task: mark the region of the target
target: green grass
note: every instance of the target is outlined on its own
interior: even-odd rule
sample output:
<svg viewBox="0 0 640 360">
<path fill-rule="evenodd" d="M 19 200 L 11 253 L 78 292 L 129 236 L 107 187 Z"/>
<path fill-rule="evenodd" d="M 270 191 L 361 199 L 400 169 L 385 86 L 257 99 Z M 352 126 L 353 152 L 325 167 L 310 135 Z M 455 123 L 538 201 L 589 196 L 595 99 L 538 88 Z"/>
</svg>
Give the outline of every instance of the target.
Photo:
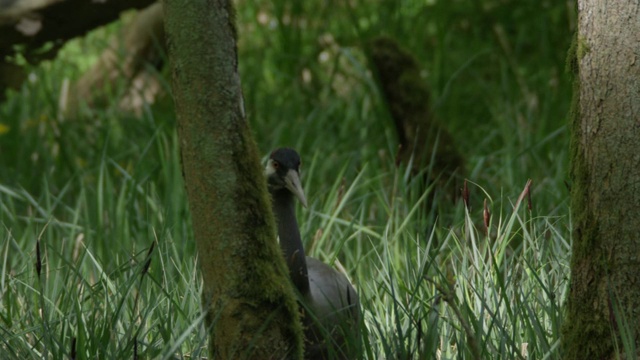
<svg viewBox="0 0 640 360">
<path fill-rule="evenodd" d="M 350 3 L 313 1 L 297 3 L 263 2 L 238 4 L 241 72 L 249 120 L 262 153 L 283 145 L 296 147 L 303 156 L 303 180 L 310 208 L 298 211 L 302 234 L 311 255 L 345 269 L 360 294 L 364 315 L 362 330 L 366 359 L 468 359 L 561 359 L 559 338 L 568 286 L 571 228 L 566 189 L 567 137 L 565 122 L 570 96 L 569 80 L 562 73 L 573 17 L 566 4 L 528 0 L 519 2 L 455 1 Z M 68 358 L 75 350 L 76 358 L 197 358 L 206 356 L 207 341 L 199 308 L 200 278 L 179 161 L 179 152 L 172 106 L 167 96 L 143 109 L 141 117 L 118 110 L 118 91 L 109 106 L 90 109 L 75 119 L 59 115 L 60 86 L 84 72 L 118 24 L 67 45 L 57 60 L 33 69 L 32 79 L 0 106 L 0 123 L 10 130 L 0 136 L 0 353 L 7 359 Z M 432 104 L 436 115 L 454 135 L 456 144 L 466 159 L 471 208 L 433 194 L 435 186 L 422 193 L 420 184 L 394 163 L 396 136 L 359 45 L 368 38 L 383 33 L 395 37 L 414 54 L 424 68 L 424 78 L 432 90 Z M 532 179 L 531 202 L 518 200 L 528 179 Z M 488 235 L 483 221 L 484 199 L 491 214 Z M 39 243 L 42 273 L 36 270 Z"/>
</svg>

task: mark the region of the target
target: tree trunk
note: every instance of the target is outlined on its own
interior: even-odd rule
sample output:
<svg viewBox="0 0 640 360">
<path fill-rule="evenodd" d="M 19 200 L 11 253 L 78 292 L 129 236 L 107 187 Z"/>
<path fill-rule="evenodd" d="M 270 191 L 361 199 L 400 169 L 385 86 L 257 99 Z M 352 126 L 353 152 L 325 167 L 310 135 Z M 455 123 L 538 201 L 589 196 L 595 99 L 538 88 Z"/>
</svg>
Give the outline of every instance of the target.
<svg viewBox="0 0 640 360">
<path fill-rule="evenodd" d="M 572 185 L 571 204 L 573 219 L 573 256 L 571 264 L 571 288 L 563 337 L 566 359 L 591 359 L 638 358 L 637 350 L 640 346 L 640 168 L 638 149 L 640 138 L 640 22 L 640 4 L 634 0 L 607 1 L 593 0 L 579 0 L 579 28 L 574 49 L 574 69 L 577 73 L 572 123 Z"/>
<path fill-rule="evenodd" d="M 76 116 L 84 103 L 89 107 L 102 106 L 121 96 L 118 109 L 135 113 L 141 117 L 145 104 L 153 103 L 157 95 L 161 92 L 162 86 L 158 77 L 154 72 L 149 70 L 150 63 L 159 69 L 163 66 L 164 48 L 165 41 L 162 5 L 158 2 L 140 11 L 132 18 L 115 34 L 111 37 L 109 44 L 100 56 L 98 60 L 76 83 L 71 89 L 68 103 L 63 103 L 62 111 L 68 116 Z M 117 94 L 118 90 L 117 81 L 125 78 L 127 87 L 126 94 Z"/>
<path fill-rule="evenodd" d="M 234 24 L 234 12 L 231 1 L 165 0 L 163 4 L 168 48 L 173 78 L 173 92 L 178 122 L 184 174 L 203 279 L 203 307 L 207 312 L 206 323 L 210 336 L 211 359 L 268 359 L 299 358 L 302 353 L 302 335 L 297 307 L 285 264 L 275 239 L 275 228 L 264 176 L 256 146 L 246 122 L 237 63 L 236 32 Z"/>
<path fill-rule="evenodd" d="M 434 117 L 430 107 L 430 91 L 420 75 L 420 68 L 416 59 L 406 50 L 401 48 L 396 40 L 383 36 L 374 38 L 367 46 L 367 52 L 373 66 L 376 78 L 397 131 L 399 142 L 399 149 L 396 160 L 410 166 L 412 175 L 423 173 L 424 185 L 421 191 L 427 188 L 429 181 L 437 181 L 439 188 L 446 188 L 448 194 L 455 198 L 459 190 L 456 178 L 464 172 L 464 159 L 456 148 L 454 138 Z"/>
</svg>

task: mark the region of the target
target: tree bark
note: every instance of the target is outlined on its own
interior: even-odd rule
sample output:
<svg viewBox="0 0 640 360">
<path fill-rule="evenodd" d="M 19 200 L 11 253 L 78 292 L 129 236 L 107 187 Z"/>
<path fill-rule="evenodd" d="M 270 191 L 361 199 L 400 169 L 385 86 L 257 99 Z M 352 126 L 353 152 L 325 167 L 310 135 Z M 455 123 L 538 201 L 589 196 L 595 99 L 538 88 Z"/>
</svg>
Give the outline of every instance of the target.
<svg viewBox="0 0 640 360">
<path fill-rule="evenodd" d="M 591 0 L 579 0 L 579 28 L 572 56 L 574 68 L 577 72 L 572 119 L 572 181 L 571 204 L 573 220 L 573 255 L 571 265 L 571 287 L 563 336 L 566 359 L 591 359 L 638 358 L 638 353 L 631 353 L 628 344 L 635 344 L 635 349 L 640 348 L 640 210 L 640 156 L 637 151 L 640 138 L 640 22 L 640 4 L 634 0 L 609 1 Z"/>
<path fill-rule="evenodd" d="M 183 167 L 199 260 L 203 278 L 203 306 L 208 313 L 206 323 L 210 336 L 211 359 L 268 359 L 299 358 L 302 353 L 302 334 L 297 307 L 285 264 L 276 242 L 274 220 L 256 145 L 246 122 L 237 63 L 236 31 L 232 1 L 165 0 L 163 4 L 168 48 L 173 78 L 173 92 L 178 121 Z"/>
</svg>

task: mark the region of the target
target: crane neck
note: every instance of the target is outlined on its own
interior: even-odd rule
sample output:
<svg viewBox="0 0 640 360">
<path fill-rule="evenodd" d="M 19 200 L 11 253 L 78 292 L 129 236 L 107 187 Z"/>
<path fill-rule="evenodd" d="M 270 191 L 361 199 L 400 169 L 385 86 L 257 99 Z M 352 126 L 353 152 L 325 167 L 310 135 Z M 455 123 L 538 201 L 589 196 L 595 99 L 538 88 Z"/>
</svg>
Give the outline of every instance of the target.
<svg viewBox="0 0 640 360">
<path fill-rule="evenodd" d="M 306 295 L 309 291 L 309 283 L 305 251 L 304 250 L 299 230 L 295 212 L 295 197 L 288 189 L 280 189 L 271 192 L 273 203 L 273 211 L 276 218 L 280 246 L 284 254 L 289 271 L 290 277 L 295 286 L 301 294 Z"/>
</svg>

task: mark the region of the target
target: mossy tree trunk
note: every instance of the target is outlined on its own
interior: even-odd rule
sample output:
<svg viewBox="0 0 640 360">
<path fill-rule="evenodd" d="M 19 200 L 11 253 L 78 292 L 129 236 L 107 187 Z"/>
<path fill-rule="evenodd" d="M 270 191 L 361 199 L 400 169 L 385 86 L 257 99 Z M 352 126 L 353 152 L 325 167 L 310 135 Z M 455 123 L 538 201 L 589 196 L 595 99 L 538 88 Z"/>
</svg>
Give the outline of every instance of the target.
<svg viewBox="0 0 640 360">
<path fill-rule="evenodd" d="M 579 0 L 579 28 L 573 54 L 577 72 L 572 124 L 572 173 L 573 256 L 571 264 L 571 285 L 563 340 L 566 359 L 592 359 L 639 358 L 630 351 L 635 343 L 635 350 L 640 348 L 640 159 L 638 152 L 640 144 L 640 4 L 634 0 L 609 1 L 591 0 Z"/>
<path fill-rule="evenodd" d="M 173 78 L 173 93 L 178 121 L 183 167 L 199 260 L 203 276 L 203 308 L 207 311 L 206 324 L 210 333 L 211 359 L 268 359 L 299 358 L 302 353 L 302 336 L 297 308 L 284 261 L 276 242 L 274 220 L 256 146 L 245 118 L 238 66 L 234 14 L 231 1 L 165 0 L 163 4 L 168 48 Z"/>
</svg>

